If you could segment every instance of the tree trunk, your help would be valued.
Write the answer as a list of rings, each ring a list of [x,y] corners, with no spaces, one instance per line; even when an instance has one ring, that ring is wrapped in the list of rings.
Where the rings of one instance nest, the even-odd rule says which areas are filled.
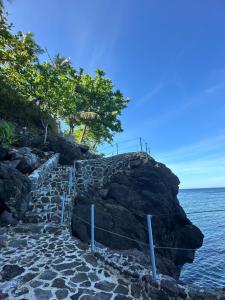
[[[84,139],[85,133],[86,135],[87,126],[85,125],[80,139],[79,143],[82,143]]]
[[[92,148],[94,152],[95,151],[96,151],[97,146],[97,142],[95,142]]]
[[[49,124],[47,123],[46,125],[45,123],[41,118],[41,122],[43,127],[45,131],[44,140],[44,144],[46,144],[48,132],[48,128]]]
[[[48,132],[48,125],[49,125],[48,123],[45,127],[45,133],[44,140],[44,144],[46,144]]]

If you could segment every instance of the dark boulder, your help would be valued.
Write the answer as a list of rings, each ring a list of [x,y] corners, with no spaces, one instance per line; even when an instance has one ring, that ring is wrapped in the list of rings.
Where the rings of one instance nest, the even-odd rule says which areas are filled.
[[[17,170],[8,166],[7,166],[0,162],[0,214],[7,211],[13,215],[10,215],[20,220],[27,208],[30,190],[31,190],[31,183],[28,177],[22,174]],[[4,215],[4,221],[5,219],[6,215]]]
[[[0,148],[0,161],[2,161],[6,159],[7,159],[8,155],[8,149],[4,148]]]
[[[95,188],[85,193],[80,193],[75,200],[76,204],[74,208],[72,223],[73,234],[84,241],[90,241],[90,226],[76,218],[77,215],[90,223],[90,204],[95,203],[95,225],[104,229],[105,231],[96,228],[95,235],[97,241],[111,248],[122,250],[136,248],[145,253],[149,247],[143,243],[148,243],[148,236],[146,214],[155,215],[152,220],[155,246],[195,249],[201,247],[203,240],[203,235],[199,229],[190,222],[178,201],[177,196],[179,184],[179,180],[165,165],[158,163],[152,159],[145,160],[141,160],[132,164],[130,168],[111,177],[101,190]],[[185,251],[156,249],[157,261],[158,268],[161,272],[178,278],[180,273],[181,267],[185,262],[193,262],[195,250]],[[128,239],[106,232],[111,231],[130,238]]]
[[[21,147],[23,148],[14,149],[10,150],[8,154],[10,159],[9,165],[10,163],[12,167],[13,162],[16,162],[15,165],[16,168],[21,172],[25,174],[29,174],[34,170],[40,166],[40,160],[38,156],[36,154],[32,153],[31,149],[27,147]]]
[[[63,137],[58,135],[49,135],[46,144],[43,144],[43,138],[41,137],[34,137],[31,139],[26,139],[28,138],[22,139],[22,137],[18,143],[18,147],[19,146],[34,148],[42,150],[40,151],[49,152],[60,153],[60,163],[65,165],[69,165],[73,164],[74,160],[79,160],[86,159],[95,158],[98,156],[97,155],[88,150],[89,149],[85,146],[74,143],[67,140]]]

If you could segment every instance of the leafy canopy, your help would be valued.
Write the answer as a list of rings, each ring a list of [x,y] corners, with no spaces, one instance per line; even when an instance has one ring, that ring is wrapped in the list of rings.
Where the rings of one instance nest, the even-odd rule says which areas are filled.
[[[9,86],[19,94],[23,96],[29,101],[34,101],[44,113],[45,119],[45,124],[47,124],[46,113],[55,118],[59,118],[67,123],[69,127],[69,133],[74,135],[82,142],[86,143],[93,148],[104,141],[111,142],[115,133],[123,131],[119,117],[129,101],[120,91],[115,89],[112,82],[101,69],[96,69],[94,76],[84,73],[82,68],[78,71],[74,69],[69,59],[65,58],[58,54],[52,59],[46,50],[44,51],[35,41],[32,33],[25,34],[21,32],[14,34],[12,32],[12,24],[7,24],[7,15],[3,15],[1,8],[0,19],[0,87]],[[48,57],[47,61],[40,60],[41,55],[45,53]],[[43,124],[43,119],[41,115],[40,120]]]

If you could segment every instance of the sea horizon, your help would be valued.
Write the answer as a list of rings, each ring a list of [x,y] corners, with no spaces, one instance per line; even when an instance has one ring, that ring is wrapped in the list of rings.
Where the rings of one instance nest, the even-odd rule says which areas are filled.
[[[191,188],[179,188],[179,190],[199,190],[202,189],[200,190],[205,189],[224,189],[225,187],[225,186],[221,187],[205,187]]]

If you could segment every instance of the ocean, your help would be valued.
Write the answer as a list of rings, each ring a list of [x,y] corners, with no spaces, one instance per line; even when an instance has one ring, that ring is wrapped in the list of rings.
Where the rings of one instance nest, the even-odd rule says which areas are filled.
[[[218,288],[225,287],[225,211],[223,212],[210,212],[198,214],[193,214],[187,215],[193,224],[199,227],[205,236],[203,246],[196,253],[195,259],[193,264],[185,264],[183,267],[180,279],[187,284],[194,284],[206,288]],[[181,205],[186,212],[225,209],[225,188],[210,188],[206,189],[192,189],[180,190],[178,197]]]

